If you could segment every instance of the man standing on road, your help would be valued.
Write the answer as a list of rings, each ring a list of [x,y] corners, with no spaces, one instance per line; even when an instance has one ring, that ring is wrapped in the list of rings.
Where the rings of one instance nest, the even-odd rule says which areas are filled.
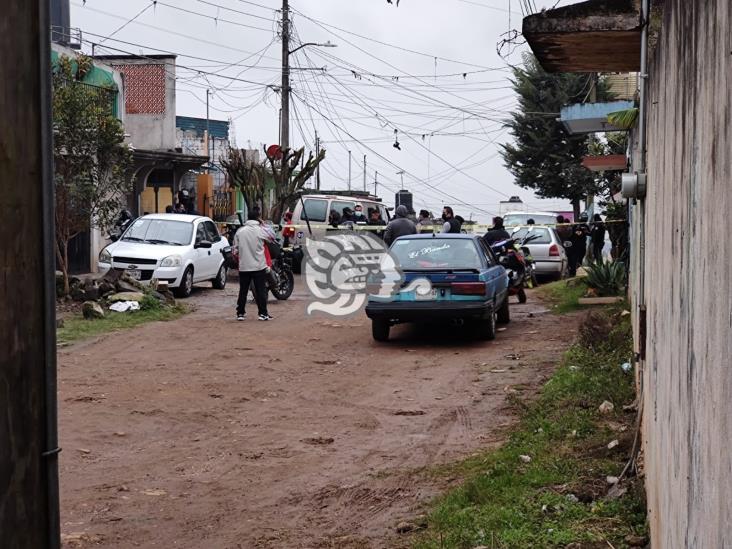
[[[504,222],[502,217],[493,217],[493,228],[487,231],[483,238],[488,245],[490,246],[497,242],[499,242],[510,239],[510,234],[505,230],[504,226]]]
[[[397,207],[395,214],[397,216],[392,220],[389,223],[384,234],[384,240],[388,247],[397,238],[404,235],[417,234],[416,224],[407,217],[409,212],[408,208],[404,204]]]
[[[572,225],[572,232],[571,239],[572,245],[569,251],[569,276],[574,278],[578,269],[582,266],[586,252],[587,246],[586,240],[590,233],[590,230],[587,224],[588,216],[586,213],[581,213],[579,220],[580,222]]]
[[[599,214],[594,214],[593,223],[590,230],[591,232],[591,237],[593,253],[593,258],[596,262],[600,262],[604,259],[602,253],[604,246],[606,229],[601,217]]]
[[[234,239],[234,248],[238,252],[239,272],[239,281],[240,285],[237,306],[237,321],[243,321],[246,317],[246,303],[248,291],[253,281],[255,298],[258,309],[258,320],[265,321],[274,319],[268,314],[267,305],[267,288],[266,284],[267,270],[267,263],[264,249],[265,241],[272,240],[272,234],[265,229],[260,220],[260,212],[258,208],[253,208],[248,211],[247,221],[237,232]]]
[[[417,222],[417,229],[419,233],[433,233],[433,224],[430,213],[425,209],[420,210]]]
[[[461,233],[461,223],[456,219],[452,208],[448,206],[444,206],[443,211],[442,218],[444,222],[442,230],[442,233]]]

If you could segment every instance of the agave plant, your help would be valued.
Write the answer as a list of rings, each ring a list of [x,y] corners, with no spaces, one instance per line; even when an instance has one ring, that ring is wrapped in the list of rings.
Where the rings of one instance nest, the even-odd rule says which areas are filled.
[[[614,126],[622,130],[629,130],[635,127],[639,113],[639,108],[632,108],[607,114],[607,121]]]
[[[626,286],[626,271],[624,263],[620,261],[599,261],[590,265],[586,269],[587,273],[586,282],[588,286],[596,291],[599,296],[616,296],[622,294]]]

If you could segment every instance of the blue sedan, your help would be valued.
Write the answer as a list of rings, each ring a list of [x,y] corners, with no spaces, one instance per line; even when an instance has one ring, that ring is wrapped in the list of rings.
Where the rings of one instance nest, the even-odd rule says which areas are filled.
[[[480,236],[465,234],[422,234],[399,237],[391,246],[390,252],[403,276],[401,284],[397,291],[387,296],[370,294],[365,313],[372,321],[372,334],[376,341],[388,341],[391,326],[399,323],[416,322],[447,321],[474,324],[481,338],[491,340],[496,336],[496,323],[508,323],[510,319],[508,299],[508,275]]]

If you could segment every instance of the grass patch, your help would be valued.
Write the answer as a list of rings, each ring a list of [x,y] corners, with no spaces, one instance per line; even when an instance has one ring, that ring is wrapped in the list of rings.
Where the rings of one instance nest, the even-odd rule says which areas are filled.
[[[146,309],[124,313],[118,313],[107,311],[105,318],[93,320],[87,320],[80,314],[64,319],[63,326],[57,329],[57,343],[65,344],[106,333],[127,329],[146,323],[156,321],[168,321],[178,319],[191,309],[182,305],[177,305],[173,307],[157,307],[148,305]]]
[[[577,301],[586,294],[588,287],[584,277],[576,277],[570,279],[557,281],[539,286],[537,291],[542,298],[551,303],[553,312],[563,314],[585,308]]]
[[[613,313],[613,346],[598,342],[592,350],[577,344],[568,351],[560,368],[544,387],[538,401],[523,407],[521,423],[502,448],[476,456],[458,464],[450,471],[443,468],[436,474],[451,475],[457,472],[466,479],[463,485],[439,499],[430,514],[428,528],[415,539],[415,547],[419,549],[490,547],[498,549],[521,548],[587,547],[628,547],[625,538],[630,535],[646,536],[646,512],[643,484],[636,480],[624,483],[629,491],[619,499],[607,499],[607,476],[618,476],[628,458],[632,441],[634,415],[622,412],[622,406],[635,398],[633,374],[622,372],[620,365],[631,357],[630,326],[626,318]],[[615,412],[602,416],[597,408],[605,399],[615,403]],[[621,445],[611,450],[607,450],[608,443],[617,438]],[[630,426],[623,433],[616,430],[620,424]],[[531,461],[525,464],[519,456],[530,456]]]

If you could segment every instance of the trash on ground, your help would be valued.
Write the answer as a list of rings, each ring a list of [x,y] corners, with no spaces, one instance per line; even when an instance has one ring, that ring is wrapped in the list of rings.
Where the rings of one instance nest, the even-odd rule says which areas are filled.
[[[109,306],[110,310],[117,312],[123,312],[136,311],[140,309],[140,304],[136,301],[118,301]]]
[[[605,400],[599,407],[599,412],[603,414],[608,414],[613,412],[614,410],[614,405],[612,402]]]

